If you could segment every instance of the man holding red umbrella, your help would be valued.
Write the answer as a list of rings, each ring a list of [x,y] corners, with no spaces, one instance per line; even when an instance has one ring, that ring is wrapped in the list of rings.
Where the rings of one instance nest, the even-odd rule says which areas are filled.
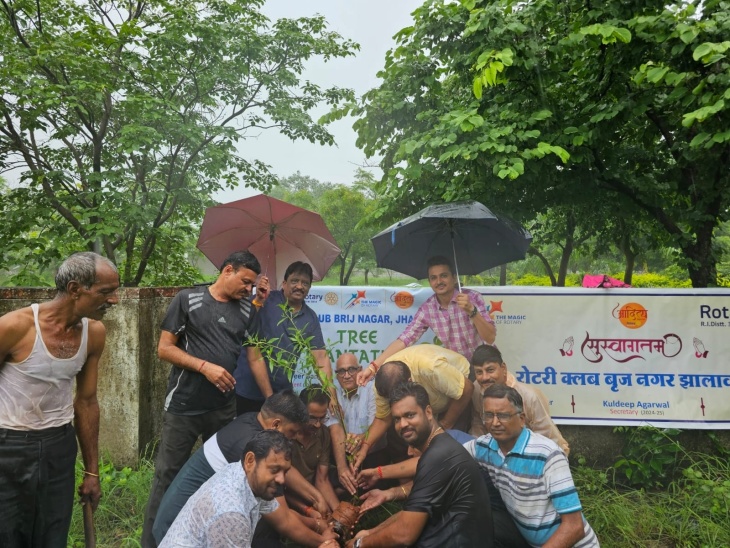
[[[272,291],[256,318],[251,330],[252,337],[268,341],[276,338],[274,353],[281,354],[281,359],[288,361],[292,368],[296,368],[301,354],[305,349],[298,347],[296,331],[300,332],[304,338],[309,340],[317,366],[323,375],[332,383],[332,370],[317,314],[304,302],[312,284],[312,267],[307,263],[298,261],[289,265],[285,272],[281,290]],[[237,403],[237,414],[259,411],[265,399],[274,393],[293,387],[284,367],[269,367],[268,361],[256,345],[251,344],[243,349],[238,360],[238,365],[235,371]]]

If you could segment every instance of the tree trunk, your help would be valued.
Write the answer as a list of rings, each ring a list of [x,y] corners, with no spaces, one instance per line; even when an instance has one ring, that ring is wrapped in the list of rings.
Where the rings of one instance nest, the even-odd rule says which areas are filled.
[[[625,258],[625,270],[623,279],[624,283],[631,285],[633,273],[635,266],[635,262],[638,252],[631,245],[632,242],[630,234],[630,228],[621,223],[621,226],[623,233],[618,243],[618,247],[622,252]]]
[[[345,283],[341,284],[346,286],[349,285],[349,281],[357,261],[353,259],[350,264],[349,268],[347,270],[345,277],[344,282]]]
[[[636,254],[629,252],[625,254],[626,259],[626,263],[625,270],[623,280],[625,284],[631,285],[632,281],[633,271],[635,267],[635,262]]]
[[[569,238],[563,250],[561,257],[559,268],[557,283],[557,287],[564,287],[570,258],[572,254],[573,248],[573,243],[572,238]]]
[[[340,286],[345,285],[344,283],[345,273],[345,269],[346,261],[344,256],[340,256],[339,278],[339,284]]]
[[[507,270],[507,265],[505,264],[500,266],[499,285],[502,286],[506,286]]]
[[[561,256],[558,275],[557,286],[564,287],[570,258],[575,246],[575,232],[577,223],[576,222],[574,213],[572,211],[567,214],[566,224],[565,243]]]
[[[687,268],[693,287],[698,288],[717,287],[717,260],[713,252],[712,243],[714,224],[708,222],[700,229],[696,231],[696,241],[690,245],[683,247],[684,254],[690,259]]]
[[[542,263],[547,275],[549,276],[552,286],[556,286],[557,284],[553,271],[546,257],[539,252],[536,248],[530,246],[527,251],[527,253],[538,257],[541,262]]]
[[[369,281],[368,278],[369,274],[369,270],[367,267],[364,272],[365,281],[365,285],[368,285]]]

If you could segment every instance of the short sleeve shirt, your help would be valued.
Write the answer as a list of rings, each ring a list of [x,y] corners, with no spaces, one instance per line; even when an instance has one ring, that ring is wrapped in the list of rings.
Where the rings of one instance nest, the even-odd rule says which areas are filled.
[[[304,302],[301,309],[293,315],[293,319],[288,319],[283,322],[284,312],[280,306],[287,302],[282,290],[271,291],[256,317],[250,330],[252,337],[266,340],[277,339],[274,344],[276,348],[275,353],[281,351],[282,357],[295,369],[302,350],[296,348],[295,340],[292,335],[294,331],[292,321],[297,330],[302,331],[305,338],[311,338],[310,342],[312,349],[325,349],[325,344],[317,314]],[[246,352],[244,348],[238,357],[238,365],[234,374],[236,381],[236,394],[248,399],[262,401],[264,397],[259,389],[251,371]],[[288,377],[285,369],[281,367],[275,367],[273,371],[268,367],[273,393],[292,388],[292,384]]]
[[[331,441],[328,428],[322,426],[316,430],[311,444],[306,447],[297,440],[294,440],[292,444],[292,467],[296,468],[305,479],[313,484],[318,466],[329,466],[330,459]]]
[[[229,463],[237,462],[241,460],[246,445],[255,435],[264,430],[258,420],[258,413],[253,412],[240,415],[221,429],[204,443],[203,450],[207,461],[216,472]]]
[[[465,444],[464,448],[488,472],[493,484],[497,488],[508,511],[524,538],[532,545],[541,546],[547,542],[560,525],[560,515],[581,511],[582,507],[572,477],[567,458],[561,449],[550,439],[524,428],[511,451],[504,455],[495,439],[488,434]],[[576,544],[574,548],[596,548],[598,544],[595,534],[584,518],[584,538]]]
[[[158,548],[243,547],[250,547],[254,531],[261,516],[276,510],[280,506],[276,500],[266,501],[255,496],[249,485],[240,461],[228,465],[208,480],[188,501],[178,515],[160,544]]]
[[[463,393],[465,382],[470,372],[470,365],[464,356],[452,351],[436,345],[422,344],[409,347],[392,355],[387,361],[401,361],[408,365],[411,372],[412,380],[423,386],[428,393],[431,406],[435,414],[439,415],[447,409],[451,401],[460,398]],[[382,419],[390,416],[390,407],[387,399],[376,393],[376,417]]]
[[[160,328],[178,337],[177,346],[191,356],[220,366],[233,373],[244,341],[255,317],[255,309],[248,299],[219,302],[210,295],[209,288],[182,289],[173,299]],[[172,414],[185,415],[199,414],[225,406],[233,399],[233,393],[222,393],[200,373],[173,366],[169,376],[164,409]]]
[[[375,417],[375,396],[373,388],[374,382],[372,379],[364,387],[358,387],[354,394],[349,398],[338,382],[335,383],[338,401],[344,414],[345,427],[348,433],[357,434],[362,434],[366,432]]]
[[[415,546],[422,548],[443,548],[449,546],[469,547],[474,546],[489,548],[493,546],[493,526],[488,494],[486,486],[481,477],[478,465],[457,441],[447,434],[442,434],[434,437],[428,447],[419,460],[413,486],[404,506],[404,511],[428,513],[428,521]]]

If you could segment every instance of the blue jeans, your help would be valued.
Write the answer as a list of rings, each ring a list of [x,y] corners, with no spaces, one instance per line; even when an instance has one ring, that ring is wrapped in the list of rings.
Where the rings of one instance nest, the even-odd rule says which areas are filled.
[[[0,429],[0,521],[0,545],[4,548],[66,548],[74,498],[75,476],[74,470],[77,451],[76,433],[70,423],[64,426],[36,431],[21,431]]]

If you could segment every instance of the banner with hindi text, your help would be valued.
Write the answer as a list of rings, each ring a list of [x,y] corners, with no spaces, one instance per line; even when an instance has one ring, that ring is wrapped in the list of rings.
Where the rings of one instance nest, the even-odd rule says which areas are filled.
[[[550,400],[552,417],[558,424],[634,425],[649,423],[658,426],[704,429],[730,429],[730,291],[687,289],[658,290],[525,287],[473,287],[482,294],[497,328],[496,342],[511,372],[521,381],[540,388]],[[351,287],[313,286],[306,302],[317,312],[333,362],[341,352],[353,352],[364,366],[400,334],[422,302],[434,293],[429,287]],[[430,329],[419,342],[437,342]]]

